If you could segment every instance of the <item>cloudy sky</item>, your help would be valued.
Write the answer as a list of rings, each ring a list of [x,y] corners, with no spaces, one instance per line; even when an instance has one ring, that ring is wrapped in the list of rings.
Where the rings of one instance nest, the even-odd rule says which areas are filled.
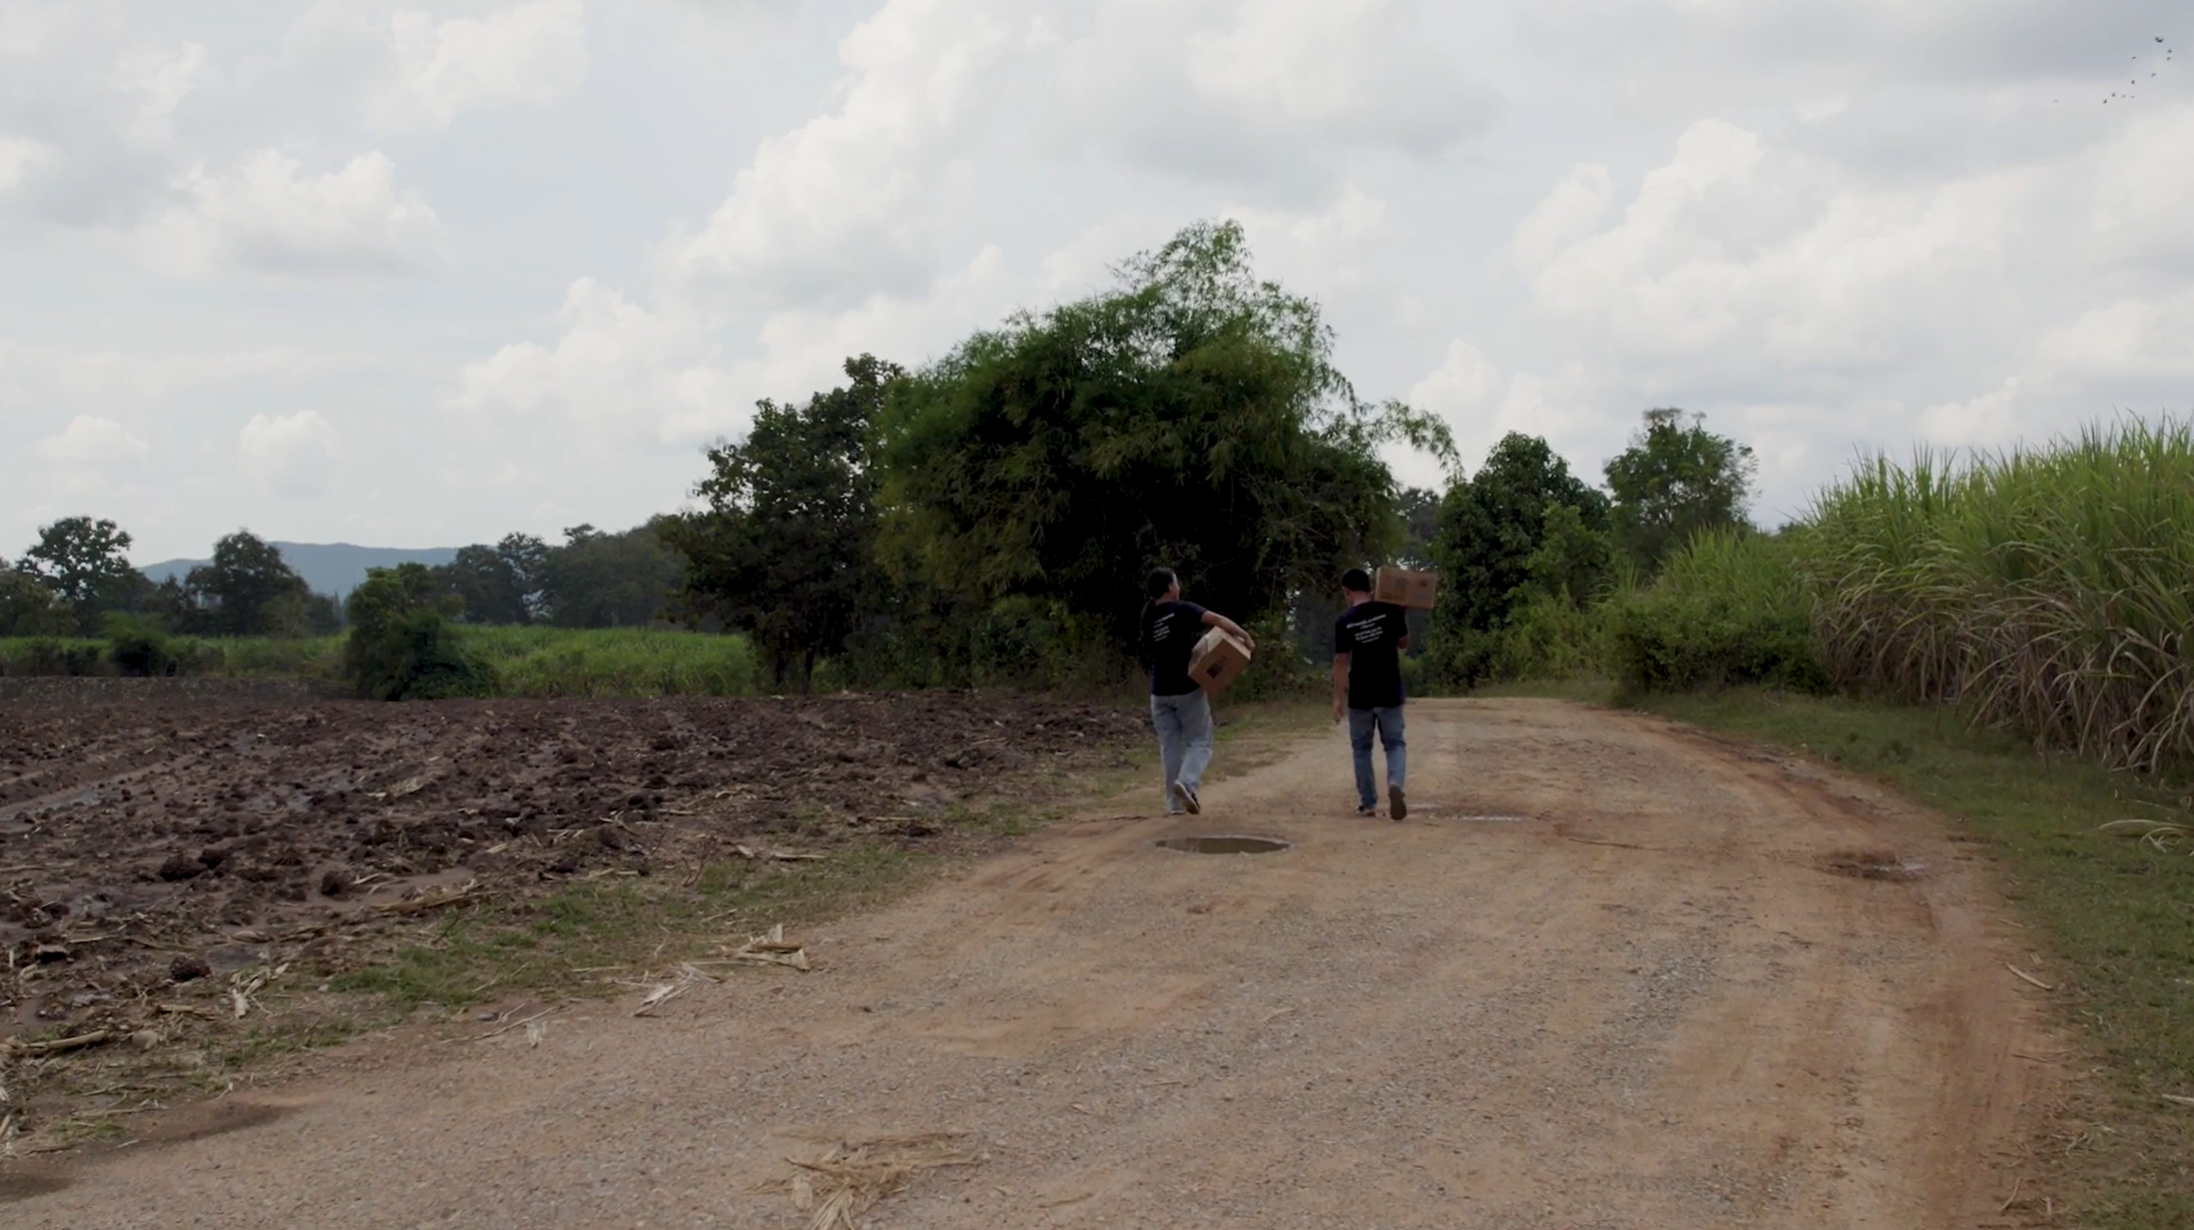
[[[1325,304],[1359,390],[1439,411],[1474,461],[1510,428],[1544,434],[1594,478],[1648,405],[1683,405],[1759,450],[1763,520],[1782,520],[1862,449],[1984,445],[2046,437],[2103,417],[2184,412],[2194,392],[2194,83],[2179,50],[2184,0],[1050,0],[163,0],[0,0],[0,555],[14,556],[44,521],[79,512],[115,517],[137,536],[139,560],[196,554],[239,525],[281,539],[428,546],[632,522],[679,505],[707,440],[741,432],[753,401],[825,388],[848,352],[922,363],[974,328],[1102,286],[1110,265],[1200,217],[1241,219],[1267,272]]]

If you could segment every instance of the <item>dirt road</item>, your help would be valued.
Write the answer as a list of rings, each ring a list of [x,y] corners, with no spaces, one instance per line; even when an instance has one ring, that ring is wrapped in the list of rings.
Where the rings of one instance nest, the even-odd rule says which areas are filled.
[[[1066,823],[884,913],[852,919],[809,937],[817,973],[758,968],[666,1003],[660,1019],[632,1019],[629,1004],[552,1015],[537,1047],[523,1036],[364,1057],[354,1069],[203,1122],[237,1129],[82,1160],[62,1187],[0,1204],[10,1227],[804,1226],[780,1185],[816,1146],[781,1134],[960,1130],[976,1164],[925,1173],[864,1218],[873,1227],[1962,1227],[2001,1224],[2041,1067],[2014,1056],[2051,1049],[1983,870],[1933,822],[1864,787],[1641,718],[1544,702],[1426,702],[1410,707],[1414,815],[1401,826],[1352,816],[1344,739],[1322,734],[1268,767],[1209,786],[1199,831],[1268,833],[1296,843],[1276,855],[1199,856],[1153,847],[1183,827],[1156,815]]]

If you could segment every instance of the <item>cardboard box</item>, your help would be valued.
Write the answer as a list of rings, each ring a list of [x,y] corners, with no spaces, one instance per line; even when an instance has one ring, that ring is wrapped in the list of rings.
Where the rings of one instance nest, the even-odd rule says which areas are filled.
[[[1249,646],[1213,627],[1201,638],[1192,654],[1189,669],[1190,678],[1208,695],[1216,695],[1225,689],[1250,663],[1252,652]]]
[[[1437,574],[1429,571],[1415,571],[1386,567],[1377,570],[1374,587],[1374,600],[1412,609],[1431,609],[1435,606]]]

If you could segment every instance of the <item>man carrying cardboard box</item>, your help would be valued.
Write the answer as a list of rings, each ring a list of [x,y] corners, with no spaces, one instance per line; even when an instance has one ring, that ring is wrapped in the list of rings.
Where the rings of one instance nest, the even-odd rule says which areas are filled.
[[[1372,738],[1376,730],[1384,747],[1391,819],[1401,822],[1408,814],[1405,791],[1406,757],[1399,651],[1409,645],[1405,612],[1400,606],[1373,600],[1371,577],[1361,568],[1351,568],[1341,578],[1348,607],[1335,622],[1334,719],[1338,722],[1346,713],[1349,723],[1360,816],[1376,816],[1377,806],[1372,763]]]
[[[1201,813],[1200,780],[1212,752],[1212,721],[1207,694],[1190,675],[1191,657],[1205,628],[1214,628],[1239,640],[1246,649],[1254,650],[1254,639],[1231,619],[1181,599],[1180,583],[1171,569],[1158,568],[1146,580],[1146,602],[1139,621],[1139,650],[1151,678],[1151,720],[1159,739],[1167,814]]]

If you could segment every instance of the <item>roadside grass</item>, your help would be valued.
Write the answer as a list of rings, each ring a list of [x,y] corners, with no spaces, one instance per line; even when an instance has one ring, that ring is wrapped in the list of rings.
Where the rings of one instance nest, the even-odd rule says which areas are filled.
[[[423,1010],[452,1013],[516,999],[608,998],[626,992],[652,974],[675,971],[680,962],[702,959],[781,922],[793,933],[844,915],[891,903],[949,864],[951,856],[869,842],[833,848],[822,860],[802,863],[732,860],[687,869],[679,876],[631,877],[568,886],[547,897],[511,904],[489,903],[451,910],[428,933],[396,949],[387,959],[339,973],[325,982],[331,991],[362,996],[360,1015],[408,1017]]]
[[[1956,710],[1743,688],[1714,693],[1657,694],[1626,699],[1635,708],[1819,758],[1888,783],[1960,822],[1967,837],[1991,851],[2002,870],[2003,887],[2047,962],[2053,1008],[2086,1053],[2094,1079],[2076,1079],[2059,1119],[2052,1164],[2081,1224],[2108,1230],[2194,1225],[2194,1108],[2166,1097],[2194,1097],[2194,794],[2187,783],[2107,770],[2071,755],[2039,755],[2031,743],[1997,731],[1972,729]],[[1501,694],[1547,696],[1605,704],[1615,699],[1612,685],[1587,683],[1501,688]],[[2100,826],[2127,819],[2185,828],[2141,840],[2142,825],[2106,832]]]

